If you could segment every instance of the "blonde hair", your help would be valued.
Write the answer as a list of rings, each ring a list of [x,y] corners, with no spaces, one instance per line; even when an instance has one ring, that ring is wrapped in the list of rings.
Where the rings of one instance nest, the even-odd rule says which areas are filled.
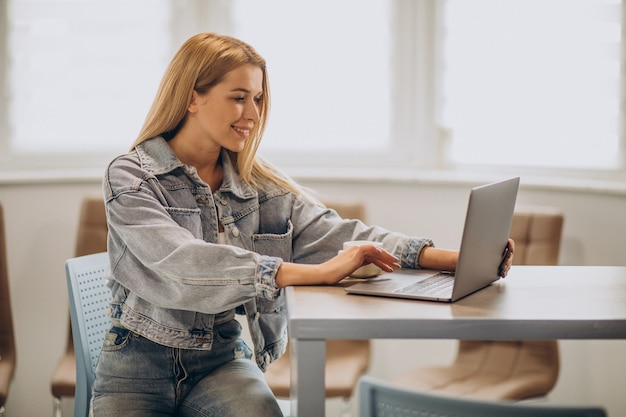
[[[270,106],[270,98],[269,83],[265,60],[249,45],[235,38],[211,33],[200,33],[190,38],[180,47],[167,68],[160,85],[155,99],[150,109],[139,134],[132,146],[132,149],[144,141],[160,135],[169,140],[175,135],[184,123],[189,105],[194,91],[203,94],[220,82],[227,73],[245,64],[252,64],[261,68],[263,75],[263,99],[261,103],[259,119],[244,146],[243,150],[237,153],[228,151],[230,158],[242,179],[252,186],[259,186],[268,179],[287,190],[299,193],[299,187],[272,166],[258,158],[256,154],[265,128]]]

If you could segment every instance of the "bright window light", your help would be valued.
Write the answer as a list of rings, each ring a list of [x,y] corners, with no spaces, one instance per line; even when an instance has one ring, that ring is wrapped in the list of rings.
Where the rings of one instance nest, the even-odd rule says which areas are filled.
[[[283,0],[232,0],[233,34],[251,44],[268,62],[272,94],[272,110],[262,147],[269,150],[298,151],[310,150],[319,151],[360,149],[367,150],[380,149],[389,143],[391,64],[391,15],[393,3],[386,0],[321,0],[310,2]]]
[[[448,162],[454,164],[505,165],[567,168],[616,169],[620,162],[621,87],[620,83],[622,42],[621,5],[619,1],[590,0],[447,0],[443,9],[441,37],[441,122],[444,136],[448,141]]]
[[[7,42],[10,59],[8,68],[9,132],[11,152],[18,154],[62,154],[84,152],[126,151],[136,137],[146,115],[171,54],[169,26],[170,0],[101,0],[85,1],[79,0],[49,1],[10,0],[8,10],[9,33]]]

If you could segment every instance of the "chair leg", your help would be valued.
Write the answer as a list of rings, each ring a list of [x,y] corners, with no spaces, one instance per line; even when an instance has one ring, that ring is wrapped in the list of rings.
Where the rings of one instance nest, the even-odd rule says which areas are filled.
[[[57,397],[53,397],[53,417],[62,417],[62,403],[61,398]]]

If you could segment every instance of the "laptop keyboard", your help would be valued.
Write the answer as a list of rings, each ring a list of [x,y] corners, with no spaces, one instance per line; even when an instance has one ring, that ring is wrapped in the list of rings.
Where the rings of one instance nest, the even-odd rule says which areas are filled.
[[[413,295],[420,295],[435,296],[450,295],[453,287],[455,277],[452,273],[446,272],[440,272],[421,281],[420,281],[395,290],[394,293]]]

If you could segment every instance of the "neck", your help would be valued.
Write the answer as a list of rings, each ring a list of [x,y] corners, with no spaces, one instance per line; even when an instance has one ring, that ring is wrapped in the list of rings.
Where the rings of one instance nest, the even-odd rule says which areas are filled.
[[[168,142],[168,144],[181,162],[187,165],[195,167],[199,177],[209,185],[212,191],[217,190],[222,183],[223,175],[223,169],[220,159],[221,149],[220,147],[208,149],[189,140],[183,140],[178,134]]]

